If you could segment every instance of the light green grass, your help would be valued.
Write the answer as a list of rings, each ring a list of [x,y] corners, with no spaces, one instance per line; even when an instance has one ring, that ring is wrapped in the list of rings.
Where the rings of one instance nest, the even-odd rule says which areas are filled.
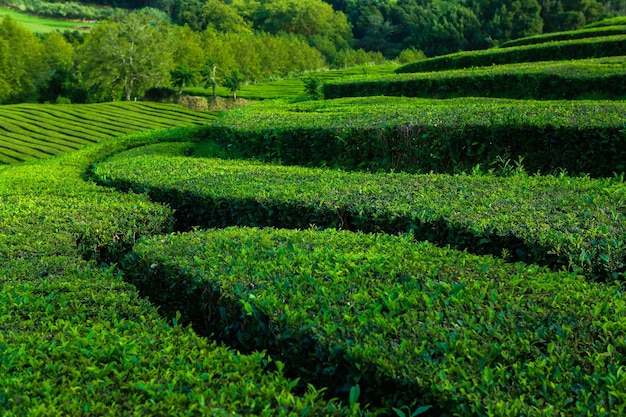
[[[200,125],[212,122],[216,116],[216,112],[205,112],[193,111],[177,105],[138,102],[126,103],[121,102],[80,105],[25,104],[2,106],[0,113],[0,163],[14,163],[58,154],[80,148],[87,144],[101,141],[109,138],[139,131],[178,126]]]
[[[0,19],[7,15],[9,16],[32,32],[45,33],[56,31],[74,30],[87,31],[94,25],[92,23],[82,22],[70,21],[39,17],[0,7]]]

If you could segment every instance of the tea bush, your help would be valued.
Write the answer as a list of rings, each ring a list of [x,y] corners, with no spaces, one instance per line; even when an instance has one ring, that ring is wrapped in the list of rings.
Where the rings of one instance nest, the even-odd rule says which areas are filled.
[[[526,45],[507,48],[497,48],[484,50],[460,52],[431,58],[404,65],[396,69],[396,73],[424,72],[445,70],[526,62],[549,61],[594,58],[626,55],[626,35],[616,35],[565,41],[548,42],[536,45]]]
[[[526,45],[536,44],[554,41],[581,39],[592,37],[619,35],[626,34],[626,21],[624,25],[609,26],[605,26],[560,32],[553,32],[516,39],[505,42],[499,45],[500,48],[504,48],[508,47]]]
[[[374,403],[398,408],[432,406],[432,415],[474,416],[479,415],[519,416],[586,415],[619,415],[626,411],[626,306],[623,293],[618,287],[593,284],[573,275],[552,273],[537,267],[520,264],[506,264],[489,257],[479,257],[398,236],[354,234],[350,232],[229,228],[157,237],[139,241],[125,265],[130,280],[167,311],[184,311],[205,332],[216,334],[243,349],[265,349],[285,363],[288,370],[322,381],[337,392],[359,383],[363,395]]]
[[[235,225],[306,228],[312,225],[323,228],[331,227],[370,232],[412,233],[420,239],[469,250],[475,253],[504,254],[512,259],[569,269],[611,281],[624,272],[626,255],[626,219],[624,215],[626,188],[620,181],[548,176],[530,176],[520,173],[506,177],[475,175],[471,176],[348,173],[344,171],[267,165],[259,163],[167,155],[185,152],[189,145],[182,144],[121,154],[94,167],[93,174],[99,183],[141,193],[146,192],[154,200],[167,203],[177,211],[178,229],[190,229],[195,226],[220,227]]]
[[[462,98],[447,100],[425,100],[395,97],[367,97],[295,103],[268,102],[229,112],[205,129],[204,138],[215,141],[236,156],[300,165],[337,167],[353,170],[458,173],[471,171],[477,164],[488,167],[502,160],[523,160],[527,171],[548,173],[563,169],[572,174],[586,173],[592,176],[608,177],[626,171],[626,149],[623,144],[626,127],[626,103],[618,101],[524,101],[477,98]]]
[[[374,96],[378,95],[433,98],[457,97],[461,96],[492,97],[523,99],[580,99],[598,97],[605,99],[613,99],[626,98],[626,57],[621,57],[567,61],[555,61],[500,65],[489,67],[479,67],[468,69],[374,77],[353,77],[324,83],[322,88],[323,96],[328,99],[343,97]]]
[[[140,145],[166,140],[193,139],[197,131],[180,129],[135,135],[109,141],[60,157],[0,168],[0,376],[0,408],[3,416],[46,415],[87,415],[110,416],[131,415],[214,416],[241,415],[344,415],[358,412],[358,403],[350,410],[321,397],[321,392],[312,387],[296,392],[297,381],[285,377],[281,365],[261,351],[243,355],[216,342],[200,337],[182,325],[180,315],[166,319],[158,315],[156,308],[138,295],[135,288],[122,280],[117,269],[99,262],[125,255],[141,236],[164,233],[172,230],[172,210],[135,195],[125,195],[84,180],[83,176],[89,165],[110,154]]]

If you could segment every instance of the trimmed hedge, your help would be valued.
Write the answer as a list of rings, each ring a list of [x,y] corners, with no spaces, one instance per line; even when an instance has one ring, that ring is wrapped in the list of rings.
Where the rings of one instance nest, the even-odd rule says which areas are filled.
[[[595,177],[605,177],[626,171],[626,149],[624,142],[626,131],[626,103],[605,101],[521,101],[474,98],[443,100],[425,100],[392,97],[368,97],[288,104],[277,102],[268,102],[229,112],[205,129],[204,137],[220,144],[235,156],[281,162],[287,164],[340,167],[346,169],[451,173],[469,171],[479,164],[487,168],[502,161],[522,159],[528,172],[564,170],[572,174],[585,173]]]
[[[616,35],[582,39],[578,40],[550,42],[534,45],[527,45],[501,49],[497,48],[485,50],[460,52],[431,58],[404,65],[396,69],[395,73],[407,73],[436,71],[465,68],[527,62],[566,60],[595,58],[626,55],[626,35]]]
[[[155,307],[139,297],[135,288],[123,281],[115,267],[100,268],[98,261],[121,258],[141,236],[169,232],[172,227],[172,210],[135,195],[125,195],[85,181],[82,176],[89,165],[110,154],[133,147],[164,140],[194,139],[199,129],[176,129],[120,138],[60,157],[0,168],[0,376],[0,408],[3,416],[46,415],[91,415],[96,416],[145,415],[199,416],[262,415],[356,415],[359,405],[342,409],[337,402],[321,399],[321,392],[312,388],[296,392],[297,381],[285,377],[280,364],[261,352],[244,355],[201,337],[181,325],[180,314],[166,319],[159,316]]]
[[[619,26],[605,26],[583,29],[568,31],[548,33],[511,40],[503,43],[498,46],[500,48],[504,48],[516,46],[538,44],[553,41],[569,40],[582,39],[592,37],[619,35],[626,34],[626,24]]]
[[[377,77],[356,77],[327,82],[322,85],[322,91],[325,98],[330,99],[342,97],[375,96],[380,95],[413,97],[440,98],[464,96],[527,99],[579,99],[592,98],[613,99],[626,98],[626,57],[513,64],[467,69]]]
[[[152,238],[140,241],[125,265],[129,278],[167,311],[182,310],[207,332],[216,334],[244,349],[266,349],[300,374],[322,379],[337,390],[359,383],[363,395],[373,403],[425,411],[418,406],[432,406],[431,415],[478,416],[622,415],[626,410],[626,305],[623,291],[616,287],[591,284],[573,275],[551,273],[535,266],[505,264],[488,257],[478,257],[401,237],[356,234],[329,230],[322,232],[231,228]]]
[[[182,153],[189,148],[184,144],[160,145],[151,154],[148,148],[135,151],[129,155],[123,153],[94,167],[93,174],[99,183],[137,192],[147,192],[153,200],[167,203],[177,211],[178,230],[186,230],[196,226],[208,227],[241,226],[268,226],[292,228],[331,227],[370,232],[412,233],[419,239],[465,249],[479,254],[492,253],[508,258],[573,270],[593,277],[614,280],[625,270],[626,252],[626,219],[624,215],[626,188],[622,182],[611,180],[592,180],[583,178],[530,176],[520,173],[507,177],[484,175],[465,176],[349,173],[343,171],[266,165],[252,162],[164,155],[159,152]]]
[[[584,26],[583,29],[594,28],[609,26],[622,25],[626,25],[626,16],[616,16],[616,17],[604,19],[602,20],[590,23]]]

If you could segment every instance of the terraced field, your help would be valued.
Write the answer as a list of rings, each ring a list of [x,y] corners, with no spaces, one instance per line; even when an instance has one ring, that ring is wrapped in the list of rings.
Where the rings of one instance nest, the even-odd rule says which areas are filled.
[[[626,415],[626,145],[626,103],[601,97],[590,100],[522,100],[469,97],[438,99],[381,96],[295,101],[290,88],[286,99],[255,104],[219,116],[159,104],[124,103],[78,106],[9,106],[1,115],[0,126],[15,137],[2,145],[16,154],[8,163],[63,152],[57,157],[0,166],[0,406],[5,416],[42,415],[312,416],[615,417]],[[557,70],[576,78],[599,63],[622,68],[621,55]],[[548,74],[550,64],[517,65],[511,73],[521,76],[535,67]],[[390,75],[385,79],[408,84],[413,76]],[[497,88],[497,76],[481,80],[486,89]],[[189,126],[138,132],[144,129],[166,127],[170,122]],[[614,48],[604,40],[589,49]],[[562,86],[554,83],[545,87],[558,91]],[[65,138],[56,143],[50,131]],[[279,93],[274,84],[267,95]]]
[[[134,102],[130,103],[115,102],[109,103],[78,105],[49,105],[29,104],[5,105],[0,108],[0,163],[8,164],[46,157],[78,149],[88,144],[98,142],[105,139],[134,132],[178,126],[201,125],[212,122],[215,118],[217,113],[193,111],[179,106],[145,102]]]

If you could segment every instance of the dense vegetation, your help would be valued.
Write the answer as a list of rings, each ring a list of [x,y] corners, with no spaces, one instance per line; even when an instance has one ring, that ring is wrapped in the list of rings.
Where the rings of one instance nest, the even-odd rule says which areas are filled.
[[[337,53],[348,47],[383,53],[388,58],[395,58],[403,49],[414,48],[422,50],[431,56],[471,49],[480,49],[513,39],[542,33],[577,29],[604,18],[626,14],[626,2],[622,0],[589,0],[583,1],[561,0],[546,1],[536,0],[348,0],[268,0],[259,2],[210,0],[203,1],[173,0],[93,0],[84,2],[98,7],[87,8],[63,1],[21,0],[2,0],[3,4],[37,13],[50,13],[57,10],[58,15],[75,16],[79,9],[90,19],[115,16],[110,7],[138,9],[148,6],[166,13],[176,24],[188,26],[197,31],[213,28],[219,31],[250,30],[271,33],[285,32],[304,36],[311,45],[319,49],[331,63]],[[99,6],[110,6],[104,9]]]
[[[620,416],[626,414],[626,192],[625,103],[619,97],[625,57],[590,59],[589,49],[585,59],[512,64],[468,70],[421,74],[390,74],[393,65],[350,69],[355,79],[330,81],[340,73],[323,72],[285,81],[290,99],[261,102],[215,117],[164,104],[136,103],[21,105],[3,106],[0,118],[1,149],[12,149],[16,160],[49,155],[41,141],[58,144],[57,134],[83,148],[55,157],[0,166],[0,408],[4,415],[73,415],[450,416]],[[194,16],[208,27],[201,33],[171,25],[161,10],[145,10],[98,24],[89,36],[29,35],[10,19],[0,22],[0,68],[10,70],[0,83],[3,100],[85,101],[137,97],[155,85],[152,94],[182,95],[196,79],[205,96],[227,88],[234,95],[245,80],[240,62],[250,65],[267,50],[307,48],[304,57],[278,57],[272,71],[288,71],[277,63],[309,58],[327,60],[332,49],[316,49],[328,39],[315,32],[282,34],[271,33],[292,12],[317,7],[340,31],[344,17],[315,1],[234,2],[207,1]],[[472,22],[471,12],[482,13],[484,28],[519,30],[551,15],[543,10],[552,5],[564,21],[593,20],[609,9],[596,1],[543,3],[540,11],[535,1],[417,2],[376,1],[363,11],[411,9],[417,19],[435,11]],[[486,94],[513,84],[535,86],[558,98],[574,87],[596,100],[520,100],[468,97],[473,87]],[[322,98],[321,92],[363,93],[392,85],[399,89],[445,87],[462,97],[443,100],[400,97]],[[204,124],[118,136],[139,128]],[[279,95],[276,83],[252,93],[261,98]],[[161,2],[162,8],[184,6],[195,12],[196,2]],[[505,49],[542,51],[550,42]],[[258,33],[258,12],[266,12],[266,34]],[[587,41],[595,48],[605,48],[610,35]],[[238,57],[222,75],[216,75],[232,54]],[[335,2],[346,12],[358,2]],[[605,85],[611,78],[616,85],[610,96]],[[125,65],[146,58],[147,67]],[[424,57],[416,48],[403,56]],[[218,55],[228,43],[232,51]]]
[[[54,155],[78,149],[90,143],[98,142],[108,138],[143,130],[149,130],[177,126],[206,124],[214,119],[215,114],[204,112],[195,112],[182,107],[143,102],[133,103],[106,103],[77,106],[63,105],[40,105],[26,104],[3,106],[0,115],[0,163],[12,163]]]
[[[284,77],[326,67],[339,68],[394,59],[403,64],[420,58],[471,49],[482,49],[518,38],[542,34],[546,31],[579,29],[586,23],[626,13],[626,0],[572,2],[568,0],[552,2],[533,0],[480,0],[376,1],[358,2],[310,0],[275,0],[259,2],[210,0],[202,1],[161,0],[136,2],[104,2],[109,6],[138,8],[131,14],[121,9],[101,8],[103,2],[95,2],[91,5],[35,0],[1,0],[0,4],[35,14],[87,20],[100,20],[91,33],[66,32],[64,40],[58,34],[36,37],[6,16],[0,24],[0,104],[29,101],[52,102],[59,97],[81,103],[142,97],[149,88],[172,86],[181,92],[190,85],[209,87],[219,84],[229,88],[236,97],[236,90],[245,83]],[[559,45],[518,55],[518,62],[550,58],[556,53],[571,58],[623,54],[623,40],[616,39],[618,50],[589,53],[590,43]],[[612,33],[624,33],[618,27]]]
[[[626,97],[626,56],[612,58],[564,61],[550,61],[477,67],[463,70],[438,71],[390,76],[356,76],[349,78],[325,81],[321,88],[321,93],[327,98],[380,95],[395,96],[440,98],[464,96],[511,98],[520,99],[580,99],[593,98],[618,99]]]

